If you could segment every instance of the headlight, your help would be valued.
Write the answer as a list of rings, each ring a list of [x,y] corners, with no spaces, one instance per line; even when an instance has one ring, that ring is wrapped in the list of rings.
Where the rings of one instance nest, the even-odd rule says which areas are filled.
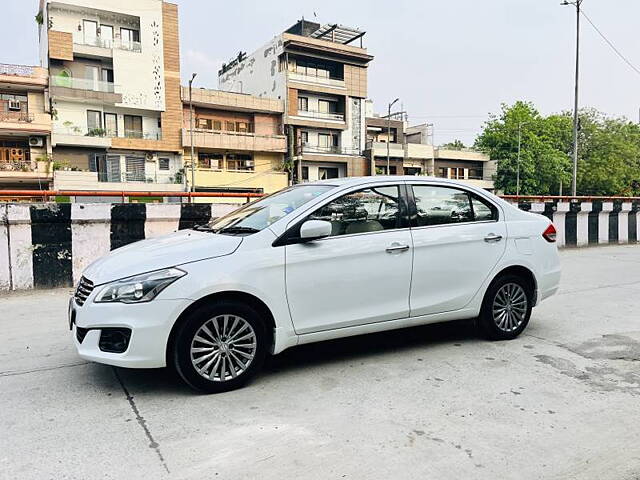
[[[112,303],[116,302],[125,303],[142,303],[151,301],[163,290],[176,280],[186,275],[186,272],[176,268],[170,268],[123,279],[104,285],[96,296],[94,302],[99,303]]]

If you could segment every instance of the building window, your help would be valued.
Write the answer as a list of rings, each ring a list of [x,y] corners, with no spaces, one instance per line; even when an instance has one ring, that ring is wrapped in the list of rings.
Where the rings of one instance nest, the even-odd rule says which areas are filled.
[[[339,168],[335,167],[319,167],[318,172],[318,176],[319,180],[323,180],[330,179],[339,178]]]
[[[298,97],[298,110],[301,111],[308,111],[308,100],[310,100],[306,97]]]
[[[125,28],[120,28],[121,36],[121,43],[123,49],[132,50],[139,50],[140,46],[140,32],[137,30]]]
[[[301,131],[300,136],[302,145],[307,145],[309,142],[309,132],[307,131]]]
[[[213,124],[213,123],[212,119],[200,118],[196,119],[196,124],[197,128],[201,129],[212,130]]]
[[[100,25],[100,35],[101,43],[104,48],[112,48],[113,44],[114,34],[114,27],[109,25]]]
[[[198,167],[204,169],[222,170],[223,166],[223,154],[200,153],[198,157]]]
[[[145,157],[129,157],[129,156],[125,158],[126,170],[126,180],[134,182],[146,182],[145,169]]]
[[[213,130],[220,131],[222,130],[222,122],[219,120],[214,120],[213,123]]]
[[[225,123],[225,130],[228,131],[234,132],[235,130],[235,122],[227,121]]]
[[[338,134],[331,134],[319,133],[318,136],[318,147],[323,150],[330,151],[334,151],[338,149],[339,143]]]
[[[170,170],[170,159],[168,158],[159,158],[158,164],[159,166],[159,170],[163,171],[167,171]]]
[[[238,171],[254,171],[255,167],[253,157],[250,155],[231,154],[227,156],[227,170]]]
[[[83,31],[84,43],[88,45],[98,45],[98,23],[94,21],[87,20],[83,20]]]
[[[117,137],[118,135],[117,115],[112,113],[104,113],[104,123],[105,129],[107,136],[112,137]]]
[[[252,126],[250,123],[246,122],[236,122],[236,131],[242,133],[251,133],[252,131]]]
[[[309,167],[307,166],[303,166],[301,170],[302,170],[302,180],[304,181],[308,181],[309,179]]]
[[[318,102],[319,112],[322,113],[337,113],[338,109],[338,103],[334,101],[324,100],[319,100]]]
[[[142,116],[124,115],[125,138],[143,138],[142,120]]]
[[[448,168],[440,167],[438,170],[438,177],[443,178],[449,178],[448,175]]]
[[[102,112],[98,111],[91,110],[87,110],[87,126],[89,135],[96,134],[102,129]]]

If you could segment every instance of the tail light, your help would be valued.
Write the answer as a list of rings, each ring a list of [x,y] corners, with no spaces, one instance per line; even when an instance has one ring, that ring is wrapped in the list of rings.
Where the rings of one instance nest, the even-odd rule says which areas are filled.
[[[556,242],[557,232],[553,224],[550,224],[543,233],[542,235],[545,240],[551,243],[555,243]]]

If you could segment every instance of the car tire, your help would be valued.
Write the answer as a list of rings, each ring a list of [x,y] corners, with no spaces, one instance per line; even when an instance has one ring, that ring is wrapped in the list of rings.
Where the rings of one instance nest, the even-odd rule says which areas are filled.
[[[230,391],[242,387],[261,370],[266,356],[269,336],[261,315],[249,306],[236,302],[222,301],[200,307],[188,314],[177,331],[173,351],[173,366],[182,379],[192,388],[207,393],[218,393]]]
[[[484,298],[478,322],[479,329],[483,336],[491,340],[509,340],[517,338],[526,328],[529,322],[533,305],[533,294],[532,289],[528,281],[516,275],[507,274],[496,278],[488,288]]]

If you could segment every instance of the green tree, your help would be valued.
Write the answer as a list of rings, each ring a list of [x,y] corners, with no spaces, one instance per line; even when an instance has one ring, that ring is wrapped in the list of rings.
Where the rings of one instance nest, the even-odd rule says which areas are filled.
[[[461,140],[457,139],[453,141],[442,145],[442,148],[447,149],[456,150],[460,150],[466,148],[464,144]]]
[[[524,195],[541,195],[558,194],[562,187],[565,194],[569,191],[572,179],[572,168],[573,121],[570,111],[543,117],[530,102],[517,102],[513,105],[502,105],[502,113],[490,117],[474,145],[489,154],[492,159],[499,160],[495,186],[509,195],[516,192],[518,132],[521,127],[522,141],[520,167],[521,186],[520,193]],[[594,110],[582,110],[580,116],[578,172],[578,195],[629,195],[637,192],[634,188],[640,180],[640,126],[623,118],[610,118]]]

